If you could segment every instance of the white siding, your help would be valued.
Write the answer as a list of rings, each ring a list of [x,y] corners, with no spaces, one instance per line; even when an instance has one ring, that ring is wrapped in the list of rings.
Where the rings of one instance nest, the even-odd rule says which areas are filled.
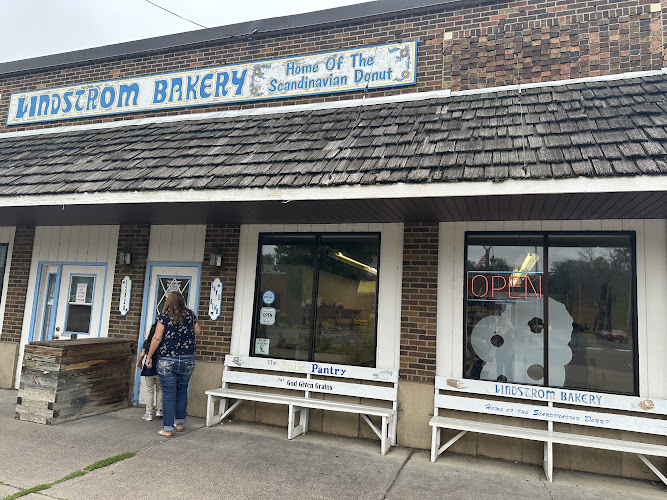
[[[607,220],[603,221],[537,221],[489,222],[485,226],[487,231],[556,231],[563,230],[576,231],[619,230],[634,231],[636,235],[637,290],[639,381],[640,397],[667,398],[667,324],[664,320],[667,295],[667,226],[666,220]],[[466,231],[480,230],[477,222],[465,223],[440,223],[438,286],[437,349],[436,375],[461,378],[463,370],[463,312],[464,236]]]
[[[381,232],[381,238],[377,330],[377,368],[395,369],[399,366],[400,348],[400,322],[402,273],[403,224],[309,224],[289,225],[278,224],[274,225],[241,225],[239,255],[231,345],[231,355],[249,356],[252,325],[252,318],[259,232]]]
[[[155,225],[151,227],[148,258],[149,262],[204,262],[204,244],[206,232],[206,225]]]

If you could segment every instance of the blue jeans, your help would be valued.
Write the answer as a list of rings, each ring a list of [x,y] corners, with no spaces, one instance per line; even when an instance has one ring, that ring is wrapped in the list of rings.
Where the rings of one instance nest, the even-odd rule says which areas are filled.
[[[194,370],[195,364],[194,355],[182,355],[171,357],[162,357],[158,359],[157,370],[163,394],[163,429],[166,431],[173,431],[175,424],[183,424],[185,420],[187,408],[187,400],[188,396],[187,391],[190,378]]]

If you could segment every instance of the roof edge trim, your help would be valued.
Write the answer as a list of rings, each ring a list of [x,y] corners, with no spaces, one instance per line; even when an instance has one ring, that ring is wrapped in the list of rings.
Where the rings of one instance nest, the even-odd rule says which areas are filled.
[[[667,175],[642,175],[636,176],[595,178],[583,177],[556,179],[513,179],[497,182],[487,180],[483,181],[424,183],[407,184],[403,183],[362,186],[347,186],[292,188],[243,188],[208,190],[189,190],[75,193],[52,195],[31,195],[0,197],[0,207],[32,207],[61,205],[65,208],[70,205],[105,205],[159,203],[172,203],[177,193],[179,202],[193,203],[222,201],[235,202],[273,201],[280,203],[307,201],[368,199],[395,199],[509,195],[530,193],[536,194],[590,193],[653,192],[667,190]]]

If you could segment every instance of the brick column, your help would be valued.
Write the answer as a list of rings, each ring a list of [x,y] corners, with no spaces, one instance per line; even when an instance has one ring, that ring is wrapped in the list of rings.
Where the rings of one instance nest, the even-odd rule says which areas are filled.
[[[131,266],[116,266],[114,278],[108,334],[109,338],[125,339],[138,341],[140,332],[146,269],[149,245],[150,231],[150,225],[121,225],[119,229],[117,252],[129,250],[132,256]],[[132,280],[132,287],[129,313],[123,317],[120,313],[119,308],[121,285],[122,280],[127,274]]]
[[[206,229],[204,260],[202,268],[201,285],[197,315],[203,333],[197,337],[197,359],[209,362],[224,362],[224,356],[230,352],[232,321],[233,315],[239,244],[240,240],[240,227],[235,225],[208,225]],[[208,312],[211,284],[216,277],[221,279],[223,286],[223,293],[220,317],[214,322],[209,319]],[[222,253],[222,267],[209,266],[209,256],[213,253]]]
[[[35,233],[35,228],[31,226],[16,226],[11,262],[9,270],[9,278],[6,299],[5,312],[0,341],[17,343],[21,341],[21,336],[28,285]]]
[[[437,298],[438,244],[438,224],[420,223],[405,223],[404,228],[404,248],[401,323],[400,376],[401,380],[434,383],[436,360],[436,320]]]

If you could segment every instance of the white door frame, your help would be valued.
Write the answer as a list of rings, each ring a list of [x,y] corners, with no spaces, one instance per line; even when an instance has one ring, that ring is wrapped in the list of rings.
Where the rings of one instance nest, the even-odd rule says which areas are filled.
[[[144,282],[143,301],[141,317],[139,341],[138,346],[141,347],[144,341],[144,335],[146,327],[146,320],[149,309],[153,305],[148,303],[150,287],[150,279],[154,267],[184,267],[196,269],[197,275],[197,285],[193,291],[191,287],[191,293],[194,293],[195,313],[199,302],[199,294],[201,287],[201,280],[202,262],[164,262],[148,261],[146,268],[146,272]],[[135,368],[135,377],[133,405],[137,405],[139,400],[139,387],[141,380],[140,370]]]

